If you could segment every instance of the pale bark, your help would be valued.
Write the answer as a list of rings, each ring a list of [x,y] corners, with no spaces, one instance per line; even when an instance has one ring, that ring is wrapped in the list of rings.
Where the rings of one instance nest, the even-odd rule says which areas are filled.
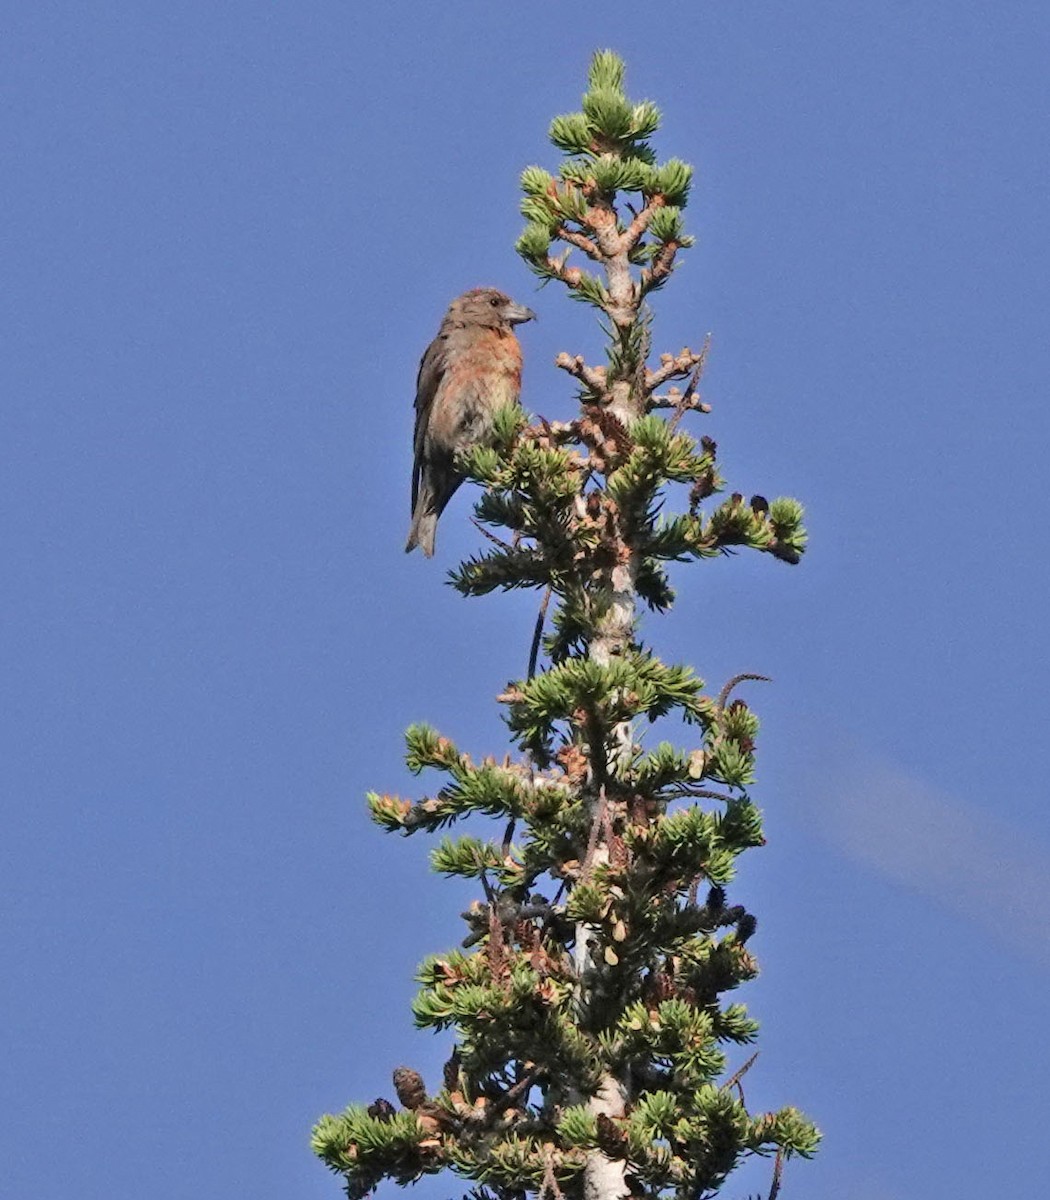
[[[622,1160],[614,1160],[599,1151],[594,1151],[588,1155],[584,1170],[583,1182],[584,1200],[622,1200],[630,1194],[626,1182],[626,1163]],[[587,1109],[597,1116],[602,1114],[613,1119],[625,1117],[629,1090],[624,1083],[611,1074],[606,1074],[602,1079],[598,1090],[589,1100]]]
[[[611,568],[605,586],[607,607],[598,634],[590,644],[590,657],[604,665],[626,652],[633,638],[636,609],[636,555],[628,546],[624,558]],[[584,1200],[624,1200],[629,1196],[625,1160],[611,1158],[598,1149],[587,1154],[583,1178]],[[639,299],[629,268],[626,251],[620,248],[606,263],[611,316],[619,324],[630,324],[637,320]],[[629,1083],[609,1072],[602,1076],[597,1090],[588,1100],[588,1111],[617,1121],[626,1115],[630,1094]],[[644,398],[632,380],[616,380],[607,398],[607,409],[627,425],[644,412]],[[614,729],[608,765],[614,775],[619,773],[631,751],[632,733],[630,724],[625,722]],[[586,929],[579,929],[577,943],[577,967],[593,970],[597,964],[591,963],[590,942]],[[591,864],[608,860],[608,849],[600,830]],[[596,810],[591,820],[599,818]]]

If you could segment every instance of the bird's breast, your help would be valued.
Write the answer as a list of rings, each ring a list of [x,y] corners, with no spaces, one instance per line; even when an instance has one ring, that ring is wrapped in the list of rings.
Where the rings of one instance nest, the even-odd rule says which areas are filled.
[[[505,381],[520,389],[522,362],[522,353],[520,344],[512,332],[487,329],[476,331],[460,345],[452,347],[450,358],[456,367],[486,380],[495,386]]]
[[[500,408],[517,402],[520,392],[522,359],[520,345],[513,334],[486,330],[474,332],[470,339],[449,347],[446,370],[431,416],[429,432],[434,444],[452,450],[461,450],[485,438],[491,428],[492,414]]]

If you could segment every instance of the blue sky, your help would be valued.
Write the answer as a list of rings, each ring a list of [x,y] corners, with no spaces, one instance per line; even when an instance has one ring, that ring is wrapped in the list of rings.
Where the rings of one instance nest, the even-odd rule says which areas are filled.
[[[389,1069],[407,1061],[434,1075],[446,1045],[411,1029],[412,969],[424,954],[456,942],[464,891],[425,874],[426,842],[385,837],[364,817],[363,792],[414,788],[400,762],[403,726],[425,718],[479,754],[506,746],[494,694],[524,667],[535,602],[528,595],[464,602],[443,585],[443,572],[477,544],[462,494],[443,521],[436,562],[403,555],[416,363],[450,297],[475,284],[501,285],[541,314],[525,330],[527,407],[557,418],[571,413],[572,389],[551,362],[560,349],[597,355],[601,340],[588,312],[535,283],[513,253],[519,168],[557,160],[544,138],[550,116],[576,107],[590,51],[608,44],[628,57],[630,90],[665,109],[658,149],[696,163],[699,182],[688,215],[700,242],[656,304],[657,350],[714,336],[706,393],[714,412],[691,427],[716,437],[731,486],[805,501],[813,550],[796,570],[755,555],[678,569],[679,606],[646,631],[664,658],[689,660],[714,686],[741,670],[775,677],[747,694],[764,718],[757,796],[771,844],[745,860],[736,895],[758,914],[762,978],[742,995],[764,1026],[747,1097],[756,1107],[796,1102],[823,1126],[827,1144],[816,1162],[791,1166],[782,1196],[820,1200],[1040,1194],[1047,1118],[1050,826],[1047,808],[1046,500],[1050,9],[1033,3],[666,3],[649,11],[613,0],[584,15],[558,3],[38,3],[7,7],[0,46],[5,349],[0,364],[0,661],[4,677],[2,886],[3,1192],[31,1198],[336,1197],[339,1188],[306,1149],[318,1113],[389,1092]],[[746,1175],[726,1196],[760,1188]]]

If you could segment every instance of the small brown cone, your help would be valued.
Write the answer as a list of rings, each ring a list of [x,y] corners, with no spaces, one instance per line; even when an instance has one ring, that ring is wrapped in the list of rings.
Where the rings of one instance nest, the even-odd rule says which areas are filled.
[[[626,1156],[627,1146],[627,1136],[624,1130],[606,1114],[602,1113],[597,1116],[597,1142],[602,1152],[611,1158],[622,1158]]]
[[[381,1097],[375,1100],[372,1104],[368,1106],[367,1112],[370,1117],[385,1123],[390,1121],[394,1116],[396,1112],[395,1108],[389,1101]]]
[[[393,1073],[393,1081],[399,1101],[406,1109],[415,1110],[425,1103],[427,1096],[425,1084],[420,1074],[411,1068],[405,1067],[397,1067]]]
[[[458,1091],[460,1087],[460,1075],[461,1057],[458,1047],[453,1050],[452,1054],[443,1066],[443,1080],[445,1089],[450,1092]]]

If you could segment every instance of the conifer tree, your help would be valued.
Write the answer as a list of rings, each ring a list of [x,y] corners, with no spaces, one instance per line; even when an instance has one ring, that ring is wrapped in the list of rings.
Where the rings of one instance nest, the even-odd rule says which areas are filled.
[[[407,730],[407,766],[444,777],[436,792],[414,801],[380,793],[368,798],[378,825],[399,834],[434,833],[478,812],[498,821],[493,839],[445,835],[431,854],[435,871],[477,881],[479,897],[466,912],[463,945],[425,959],[413,1012],[418,1026],[455,1034],[440,1083],[402,1066],[393,1073],[398,1104],[383,1099],[320,1118],[313,1148],[359,1200],[388,1178],[402,1185],[446,1168],[473,1183],[474,1200],[617,1200],[626,1197],[697,1199],[713,1195],[736,1164],[750,1154],[774,1157],[773,1195],[784,1158],[813,1154],[820,1134],[797,1109],[749,1113],[740,1083],[758,1024],[726,994],[758,973],[749,944],[757,919],[728,895],[738,854],[763,844],[761,813],[751,799],[758,718],[735,691],[751,674],[737,676],[712,695],[689,666],[663,663],[640,639],[640,608],[665,613],[674,599],[665,564],[712,558],[745,546],[797,564],[806,542],[797,501],[723,493],[714,440],[680,431],[686,413],[709,411],[697,390],[707,346],[651,358],[650,294],[664,286],[691,239],[682,226],[692,169],[677,158],[659,163],[649,141],[661,122],[656,105],[626,99],[622,59],[607,50],[594,55],[581,111],[554,119],[549,138],[564,156],[556,175],[534,165],[522,173],[524,229],[516,248],[533,272],[598,310],[607,339],[605,364],[562,353],[556,363],[579,384],[579,417],[567,423],[528,417],[519,407],[501,412],[494,441],[464,456],[461,469],[483,490],[475,508],[480,523],[504,531],[451,574],[451,583],[467,598],[513,588],[534,588],[552,601],[549,633],[534,638],[529,673],[498,696],[517,755],[476,760],[425,724]],[[644,739],[644,727],[664,717],[693,732],[688,746]]]

